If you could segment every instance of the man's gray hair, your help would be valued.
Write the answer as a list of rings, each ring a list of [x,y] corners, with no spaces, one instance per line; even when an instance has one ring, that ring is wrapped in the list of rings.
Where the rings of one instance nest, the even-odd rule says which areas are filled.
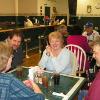
[[[94,45],[100,45],[100,35],[96,37],[94,41]]]

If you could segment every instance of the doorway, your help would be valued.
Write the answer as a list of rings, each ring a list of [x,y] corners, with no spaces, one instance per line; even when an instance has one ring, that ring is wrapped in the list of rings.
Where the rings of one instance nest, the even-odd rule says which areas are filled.
[[[46,5],[45,10],[45,16],[48,16],[50,19],[50,7],[47,7]]]

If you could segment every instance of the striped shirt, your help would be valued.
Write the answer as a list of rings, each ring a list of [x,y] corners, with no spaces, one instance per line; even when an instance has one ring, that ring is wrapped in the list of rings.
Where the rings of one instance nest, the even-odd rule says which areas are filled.
[[[10,75],[2,73],[0,73],[0,100],[44,100],[44,98],[43,94],[37,93],[36,93],[23,84],[22,82]]]

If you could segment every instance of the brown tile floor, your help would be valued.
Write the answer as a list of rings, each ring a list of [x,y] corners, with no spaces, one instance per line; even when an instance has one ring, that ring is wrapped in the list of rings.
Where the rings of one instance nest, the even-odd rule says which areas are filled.
[[[40,57],[38,51],[30,51],[29,53],[28,51],[29,58],[24,58],[23,63],[22,65],[25,66],[29,67],[30,66],[34,66],[38,64]]]

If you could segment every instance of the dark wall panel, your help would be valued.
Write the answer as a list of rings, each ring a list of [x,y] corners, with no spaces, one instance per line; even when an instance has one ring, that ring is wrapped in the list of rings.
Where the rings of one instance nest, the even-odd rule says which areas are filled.
[[[69,11],[70,15],[76,15],[77,5],[77,0],[68,0],[69,4]]]

